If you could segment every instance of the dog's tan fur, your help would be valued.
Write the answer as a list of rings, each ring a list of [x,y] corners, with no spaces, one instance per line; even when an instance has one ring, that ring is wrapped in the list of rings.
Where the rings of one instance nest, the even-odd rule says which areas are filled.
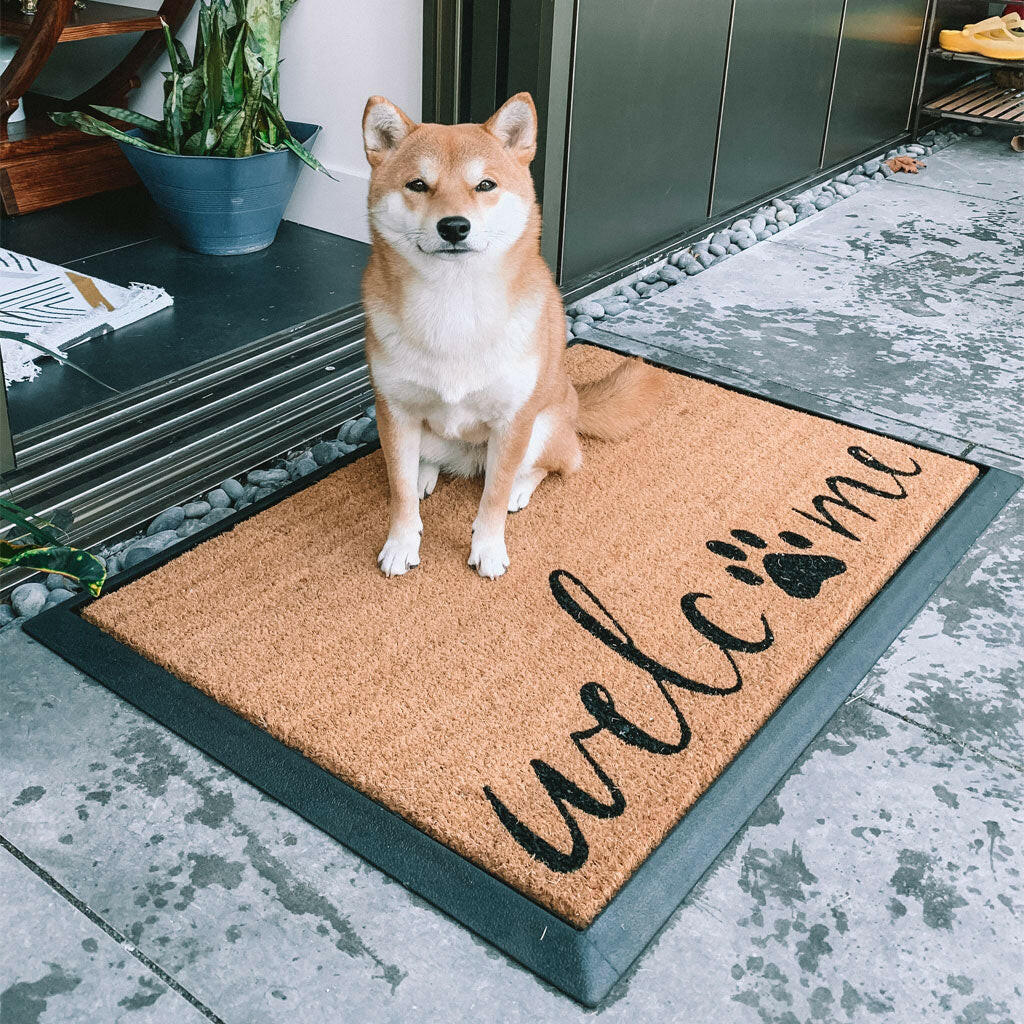
[[[469,562],[483,577],[499,577],[509,565],[504,539],[506,514],[524,506],[547,472],[571,473],[582,465],[579,433],[617,440],[639,425],[660,398],[659,375],[639,360],[624,364],[617,373],[576,392],[565,370],[566,329],[562,299],[539,249],[541,219],[528,167],[536,148],[537,122],[532,98],[523,92],[513,97],[484,125],[417,125],[386,98],[370,97],[363,115],[364,142],[371,172],[369,203],[372,251],[363,281],[368,360],[377,398],[378,422],[390,487],[390,530],[379,560],[384,573],[397,576],[418,563],[421,524],[418,502],[432,491],[439,470],[468,474],[484,470],[484,489],[473,530]],[[471,227],[465,241],[446,242],[438,232],[438,220],[452,216],[468,218]]]

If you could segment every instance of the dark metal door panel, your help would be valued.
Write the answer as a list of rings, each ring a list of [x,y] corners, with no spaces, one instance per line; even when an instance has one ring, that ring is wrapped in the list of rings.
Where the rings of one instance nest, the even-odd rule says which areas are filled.
[[[730,13],[730,0],[646,0],[641,4],[618,0],[579,0],[566,185],[561,280],[569,281],[677,235],[706,218]]]
[[[842,35],[832,108],[825,153],[825,164],[840,162],[892,137],[906,128],[912,97],[927,4],[925,0],[848,0]]]
[[[713,207],[714,214],[722,213],[788,183],[811,174],[819,168],[844,0],[737,0],[729,58]]]

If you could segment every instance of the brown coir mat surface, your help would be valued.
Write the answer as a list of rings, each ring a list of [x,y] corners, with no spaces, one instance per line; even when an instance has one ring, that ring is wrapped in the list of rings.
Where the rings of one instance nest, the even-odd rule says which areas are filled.
[[[977,470],[960,461],[677,374],[670,374],[668,400],[641,434],[622,444],[585,443],[585,466],[574,478],[546,480],[527,509],[508,520],[509,573],[498,581],[483,581],[465,565],[480,481],[443,481],[423,506],[422,565],[403,578],[384,579],[374,561],[385,534],[385,469],[378,450],[84,608],[85,617],[576,926],[588,924],[966,489]],[[621,357],[582,345],[569,351],[577,382],[604,374]]]

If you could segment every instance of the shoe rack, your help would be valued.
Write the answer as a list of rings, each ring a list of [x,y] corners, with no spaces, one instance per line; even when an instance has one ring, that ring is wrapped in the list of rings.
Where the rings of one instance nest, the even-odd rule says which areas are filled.
[[[996,59],[976,54],[950,52],[938,46],[939,32],[945,28],[957,29],[962,27],[964,6],[962,2],[957,3],[955,15],[949,10],[947,0],[930,0],[926,30],[926,40],[913,121],[913,133],[917,136],[922,117],[935,117],[984,124],[998,124],[1014,127],[1024,126],[1024,60]],[[974,68],[977,72],[971,80],[934,98],[926,99],[929,69],[953,62]],[[985,0],[979,0],[974,5],[977,9],[976,22],[989,18],[992,4]]]

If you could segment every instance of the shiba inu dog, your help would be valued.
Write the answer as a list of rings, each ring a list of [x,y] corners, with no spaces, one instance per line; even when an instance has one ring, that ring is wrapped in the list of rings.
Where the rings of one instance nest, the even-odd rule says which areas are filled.
[[[368,201],[372,251],[361,286],[367,322],[366,346],[389,485],[390,530],[377,560],[384,574],[397,577],[418,564],[422,525],[418,502],[433,492],[440,473],[484,476],[483,494],[472,529],[468,564],[486,579],[500,577],[510,565],[504,537],[507,514],[524,508],[547,473],[571,473],[582,466],[581,434],[612,440],[622,438],[645,419],[659,398],[661,375],[637,359],[577,393],[565,372],[566,327],[561,295],[540,252],[540,214],[529,169],[537,143],[537,116],[531,96],[522,92],[508,100],[485,124],[417,124],[387,99],[374,95],[366,104],[363,119],[364,150],[372,169]]]

